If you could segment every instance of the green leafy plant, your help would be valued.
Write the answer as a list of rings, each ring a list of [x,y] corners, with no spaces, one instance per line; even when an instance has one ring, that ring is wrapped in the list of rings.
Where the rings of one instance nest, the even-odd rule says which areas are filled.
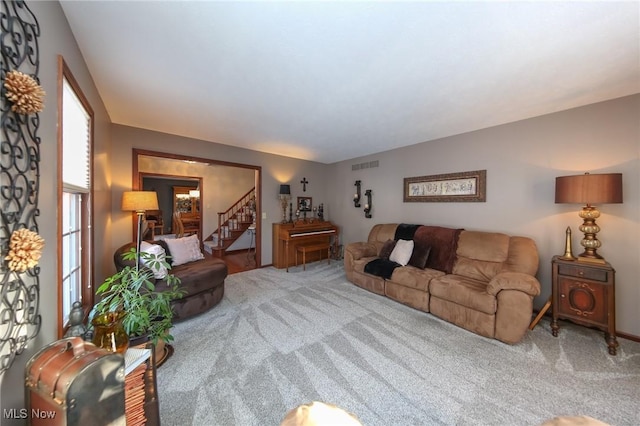
[[[186,292],[179,288],[180,279],[174,275],[168,273],[164,280],[169,288],[162,291],[156,291],[154,271],[171,268],[164,255],[141,252],[139,257],[141,261],[140,266],[135,266],[138,256],[136,249],[132,248],[123,254],[123,259],[129,262],[133,261],[132,265],[126,265],[122,269],[106,279],[97,289],[96,295],[100,296],[100,301],[94,306],[90,315],[90,319],[106,313],[124,311],[123,325],[127,333],[131,338],[145,335],[156,345],[160,337],[167,342],[173,341],[173,337],[169,332],[174,314],[171,305],[171,300],[180,297]]]

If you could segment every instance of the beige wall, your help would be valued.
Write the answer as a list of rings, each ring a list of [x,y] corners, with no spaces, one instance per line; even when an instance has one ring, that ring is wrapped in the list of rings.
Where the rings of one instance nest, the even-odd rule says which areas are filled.
[[[535,300],[539,308],[551,294],[551,256],[564,253],[565,229],[569,225],[573,232],[574,253],[579,254],[581,234],[577,228],[582,222],[577,214],[582,206],[554,204],[555,177],[572,174],[610,172],[623,172],[624,204],[599,205],[602,215],[597,222],[602,229],[598,237],[602,243],[601,253],[617,271],[616,282],[617,330],[640,337],[640,318],[637,308],[640,304],[640,195],[640,94],[434,141],[330,165],[330,208],[333,219],[343,227],[343,243],[366,239],[370,227],[375,223],[400,222],[438,225],[502,232],[532,237],[537,243],[540,255],[539,279],[542,285],[542,295]],[[417,176],[475,170],[487,169],[487,198],[485,203],[403,203],[403,178]],[[354,181],[362,180],[362,189],[373,189],[373,219],[365,219],[362,209],[353,207]],[[379,168],[351,171],[351,165],[374,160],[379,160]]]
[[[41,34],[39,40],[40,82],[46,93],[44,111],[39,114],[40,124],[38,135],[41,139],[40,185],[39,202],[40,215],[37,219],[39,231],[46,243],[40,263],[40,311],[42,326],[38,335],[29,345],[28,349],[15,359],[13,366],[0,377],[0,409],[24,408],[24,366],[28,360],[38,349],[57,339],[57,247],[57,185],[57,55],[62,55],[95,112],[95,145],[94,204],[95,260],[93,264],[96,277],[105,277],[105,268],[111,268],[111,244],[110,221],[111,199],[109,159],[110,121],[70,30],[65,17],[58,2],[27,2],[39,23]],[[2,418],[2,425],[24,424],[24,421],[13,421]]]

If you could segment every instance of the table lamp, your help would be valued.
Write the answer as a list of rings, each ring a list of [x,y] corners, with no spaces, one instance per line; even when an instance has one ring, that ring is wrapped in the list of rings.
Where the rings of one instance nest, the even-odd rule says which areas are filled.
[[[124,191],[122,197],[121,209],[124,211],[136,211],[138,218],[137,227],[136,250],[139,259],[139,256],[142,233],[142,218],[147,210],[159,210],[156,191]],[[135,262],[137,267],[139,262]]]
[[[595,204],[623,203],[622,188],[622,174],[618,173],[602,174],[592,174],[586,173],[582,175],[562,176],[556,178],[555,197],[555,203],[571,203],[585,205],[578,215],[583,219],[583,223],[579,226],[579,230],[584,233],[584,238],[580,241],[585,251],[578,256],[578,261],[589,261],[599,263],[605,263],[604,258],[597,253],[597,249],[601,247],[601,243],[597,238],[596,234],[601,230],[595,221],[600,215]]]

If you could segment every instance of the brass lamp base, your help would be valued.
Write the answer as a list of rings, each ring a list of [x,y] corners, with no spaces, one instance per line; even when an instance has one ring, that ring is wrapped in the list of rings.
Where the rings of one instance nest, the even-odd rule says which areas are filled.
[[[584,238],[580,241],[585,250],[578,257],[578,261],[588,262],[602,264],[606,263],[603,257],[597,254],[597,249],[601,247],[601,243],[597,238],[596,234],[600,231],[600,227],[596,224],[595,220],[600,216],[600,213],[595,206],[587,205],[579,212],[579,216],[583,219],[583,224],[579,226],[579,230],[584,233]]]
[[[592,258],[580,256],[578,256],[577,260],[580,262],[590,263],[601,264],[605,264],[607,263],[605,259],[603,258]]]

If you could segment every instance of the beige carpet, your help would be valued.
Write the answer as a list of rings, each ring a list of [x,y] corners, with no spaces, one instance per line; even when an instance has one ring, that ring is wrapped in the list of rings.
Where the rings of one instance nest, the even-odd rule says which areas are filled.
[[[562,321],[559,338],[551,336],[548,318],[544,320],[518,344],[512,346],[476,335],[426,314],[361,289],[346,281],[340,262],[315,262],[306,268],[291,268],[289,273],[269,267],[228,276],[224,300],[209,312],[175,326],[175,354],[157,371],[162,425],[278,425],[290,408],[316,399],[337,405],[356,415],[364,425],[537,425],[557,415],[587,415],[614,425],[640,425],[640,344],[621,338],[617,357],[608,355],[602,333]]]

